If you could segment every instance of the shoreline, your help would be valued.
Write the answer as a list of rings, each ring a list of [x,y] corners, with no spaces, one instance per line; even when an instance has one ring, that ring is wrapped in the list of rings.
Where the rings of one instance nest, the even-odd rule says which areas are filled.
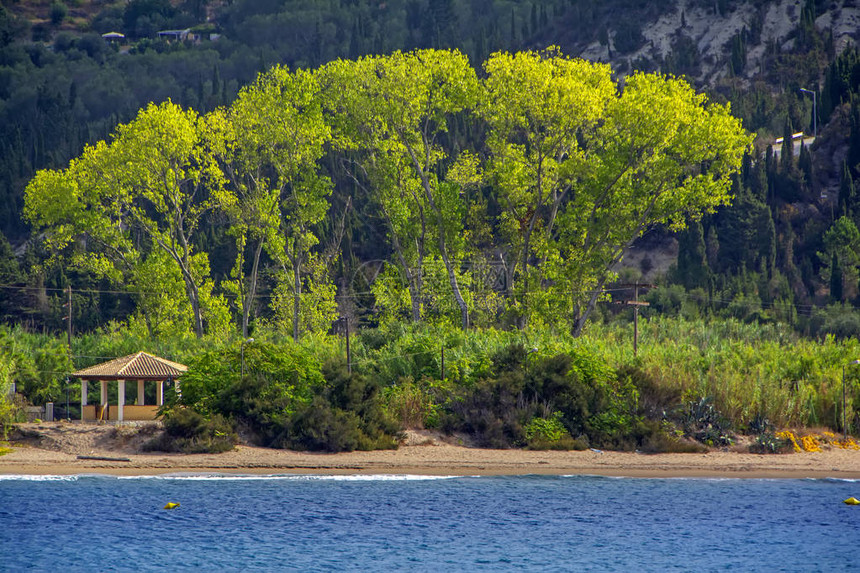
[[[410,430],[399,449],[362,452],[322,453],[301,452],[242,445],[221,454],[182,454],[142,451],[158,426],[125,426],[42,423],[18,425],[6,453],[0,456],[0,475],[31,475],[35,476],[101,474],[123,476],[153,476],[169,474],[301,475],[401,475],[451,476],[536,475],[586,475],[645,478],[686,478],[819,479],[826,478],[860,480],[860,450],[824,446],[822,451],[767,455],[744,453],[739,445],[733,449],[713,449],[704,453],[673,453],[651,454],[597,450],[567,451],[498,450],[468,447],[436,432]]]
[[[397,450],[327,454],[297,452],[245,446],[220,454],[125,454],[129,461],[78,459],[76,454],[29,447],[14,446],[11,452],[0,457],[0,475],[68,475],[101,474],[121,476],[154,476],[170,474],[277,475],[411,475],[444,476],[544,475],[588,475],[641,478],[834,479],[860,480],[860,451],[846,450],[769,455],[714,451],[703,454],[639,454],[626,452],[489,450],[442,444],[432,445],[406,445]],[[117,456],[117,452],[92,452],[104,456]]]

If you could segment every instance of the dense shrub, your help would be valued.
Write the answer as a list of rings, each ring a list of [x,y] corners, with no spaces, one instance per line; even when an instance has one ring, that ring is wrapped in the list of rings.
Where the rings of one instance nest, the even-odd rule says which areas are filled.
[[[344,364],[331,362],[322,367],[326,382],[320,393],[311,402],[300,409],[292,419],[282,445],[296,449],[334,452],[341,451],[387,449],[398,447],[399,427],[387,414],[381,401],[379,384],[355,372],[349,373]]]
[[[383,401],[387,412],[402,428],[413,429],[436,428],[439,424],[440,407],[436,397],[444,392],[445,383],[435,383],[431,379],[425,378],[418,382],[414,382],[409,376],[400,380],[397,384],[384,388],[382,394]]]
[[[666,419],[667,415],[681,403],[681,393],[679,389],[661,384],[650,374],[637,366],[631,365],[625,365],[618,369],[618,380],[628,380],[635,388],[637,393],[637,414],[652,420],[661,420]]]
[[[181,403],[206,416],[220,414],[233,420],[259,445],[278,447],[285,442],[293,415],[311,401],[315,393],[324,383],[320,365],[311,351],[299,344],[290,341],[281,343],[258,342],[202,353],[192,360],[187,373],[183,376]],[[246,375],[241,376],[243,359]]]
[[[711,398],[705,397],[688,402],[681,413],[681,421],[685,434],[709,446],[724,446],[731,445],[733,441],[731,422],[716,409]]]
[[[218,453],[231,450],[238,443],[238,438],[232,424],[222,416],[217,414],[208,420],[198,413],[186,408],[178,408],[167,413],[164,420],[164,431],[158,436],[145,444],[144,449],[149,450],[185,453]]]
[[[448,401],[441,428],[449,432],[464,432],[474,437],[479,446],[494,448],[503,448],[524,445],[526,440],[524,425],[534,417],[540,415],[538,404],[526,401],[524,394],[525,384],[525,364],[526,352],[522,345],[514,345],[504,349],[493,358],[493,369],[491,377],[479,379],[472,387],[459,387],[454,389]]]
[[[252,374],[225,388],[216,398],[213,410],[235,421],[247,431],[252,440],[259,445],[271,447],[281,447],[285,439],[290,421],[297,408],[297,402],[291,394],[273,392],[266,377],[258,374]],[[299,401],[298,408],[302,405],[303,401]]]
[[[479,379],[472,387],[460,387],[454,390],[446,405],[447,412],[443,419],[443,430],[464,432],[473,436],[479,445],[495,448],[522,446],[534,441],[533,446],[545,446],[553,441],[562,442],[574,449],[607,443],[613,432],[623,432],[619,425],[626,421],[619,414],[607,381],[602,379],[601,360],[581,350],[574,356],[563,354],[533,359],[521,344],[514,344],[498,352],[493,359],[493,366],[488,377]],[[558,440],[549,439],[539,433],[536,442],[534,430],[540,419],[558,421],[568,436],[577,438],[570,441],[555,433]],[[530,428],[531,437],[525,431]],[[544,429],[550,428],[544,422]]]
[[[793,451],[793,444],[788,440],[781,438],[770,432],[766,432],[756,436],[754,442],[749,447],[750,453],[763,454],[769,454],[788,453]]]
[[[370,447],[360,448],[362,437],[360,427],[360,421],[354,412],[349,412],[333,407],[323,396],[316,396],[311,403],[299,410],[291,421],[289,433],[284,435],[284,440],[278,445],[299,450],[324,451],[332,452],[351,451],[358,449],[375,449]]]
[[[561,412],[555,412],[551,417],[535,417],[527,424],[524,430],[527,442],[526,447],[533,450],[583,450],[587,448],[587,442],[582,439],[574,440],[571,436],[561,420]]]

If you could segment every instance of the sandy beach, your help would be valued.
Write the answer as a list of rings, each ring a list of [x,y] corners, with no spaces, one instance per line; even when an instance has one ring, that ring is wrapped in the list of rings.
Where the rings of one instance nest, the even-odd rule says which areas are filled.
[[[55,423],[51,424],[22,424],[10,444],[11,451],[0,457],[0,474],[39,475],[105,474],[122,475],[151,475],[171,473],[296,474],[402,474],[425,475],[595,475],[641,477],[805,478],[823,478],[860,479],[860,451],[835,448],[822,451],[772,455],[762,455],[720,450],[691,454],[647,454],[591,450],[566,452],[480,449],[450,443],[450,439],[428,432],[409,432],[403,445],[397,450],[327,454],[288,451],[240,445],[232,451],[220,454],[173,454],[141,452],[140,446],[148,434],[136,428]]]

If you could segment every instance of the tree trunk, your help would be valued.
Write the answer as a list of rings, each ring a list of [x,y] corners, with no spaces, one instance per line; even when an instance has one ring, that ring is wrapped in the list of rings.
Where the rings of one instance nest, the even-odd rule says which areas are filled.
[[[428,177],[422,168],[416,156],[412,147],[406,138],[401,137],[411,157],[414,166],[420,177],[423,189],[428,202],[436,215],[437,221],[440,254],[445,265],[449,280],[455,300],[460,310],[463,331],[469,329],[469,317],[468,306],[462,296],[452,264],[448,255],[447,250],[443,217],[442,213],[435,201]]]
[[[187,263],[187,257],[182,257],[173,249],[169,247],[160,239],[156,238],[157,243],[168,252],[178,265],[185,285],[187,296],[192,307],[194,328],[195,334],[198,339],[202,338],[204,333],[202,314],[199,297],[199,290],[190,271],[189,265]]]
[[[422,249],[419,246],[419,254],[418,277],[413,273],[404,255],[402,247],[393,227],[389,222],[389,226],[391,230],[392,243],[398,258],[406,276],[408,288],[410,293],[412,312],[412,320],[416,323],[420,322],[421,318],[421,277],[423,256],[421,253]]]
[[[293,264],[294,284],[293,324],[293,337],[295,341],[299,341],[299,318],[300,306],[301,284],[301,255],[297,253]]]
[[[186,287],[186,291],[192,308],[195,334],[198,339],[202,338],[204,333],[204,329],[198,289],[187,269],[183,268],[182,272]]]
[[[415,273],[413,273],[402,254],[398,251],[398,257],[406,275],[408,289],[410,293],[410,297],[412,317],[413,322],[417,323],[421,321],[421,304],[420,279],[416,279]],[[421,273],[420,265],[417,273]]]
[[[259,262],[263,245],[263,240],[261,239],[256,248],[250,278],[250,282],[247,296],[243,302],[242,331],[243,340],[248,337],[248,331],[249,317],[256,291],[257,283]]]
[[[595,290],[590,297],[585,309],[584,312],[579,313],[579,315],[575,320],[571,334],[575,337],[579,337],[583,331],[588,318],[593,311],[602,289],[603,281],[601,281],[600,287]]]

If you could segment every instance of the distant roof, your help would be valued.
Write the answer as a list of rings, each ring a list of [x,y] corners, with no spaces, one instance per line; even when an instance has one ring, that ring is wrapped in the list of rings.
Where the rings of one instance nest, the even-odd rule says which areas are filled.
[[[73,372],[72,375],[83,379],[102,380],[121,379],[132,380],[161,380],[178,377],[187,370],[187,366],[143,352],[134,354],[112,360]]]
[[[108,39],[116,39],[125,38],[124,34],[116,32],[111,32],[103,34],[102,33],[102,37]]]

